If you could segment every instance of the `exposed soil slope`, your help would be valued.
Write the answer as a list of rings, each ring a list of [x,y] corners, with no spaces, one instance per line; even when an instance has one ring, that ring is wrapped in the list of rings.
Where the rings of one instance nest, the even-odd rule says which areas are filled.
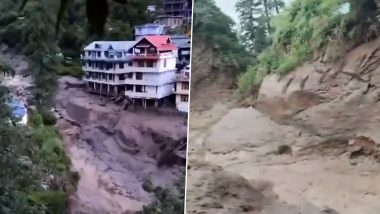
[[[321,62],[308,62],[282,78],[275,75],[269,76],[265,79],[260,89],[256,107],[244,109],[238,108],[229,110],[221,107],[222,103],[213,109],[196,114],[197,120],[190,120],[190,163],[196,159],[204,158],[205,161],[221,166],[223,170],[240,175],[253,184],[259,181],[265,181],[270,183],[277,202],[289,204],[298,209],[298,213],[307,214],[311,213],[376,214],[379,210],[380,190],[377,185],[380,181],[379,152],[380,136],[378,130],[380,126],[380,39],[357,47],[335,64],[325,64]],[[256,198],[251,200],[254,205],[258,200],[264,209],[260,213],[292,213],[284,210],[280,211]],[[200,182],[212,182],[211,178],[197,176],[189,176],[189,184]],[[190,191],[201,197],[198,185],[189,185]],[[194,206],[202,213],[213,213],[198,204]],[[223,212],[229,208],[222,205],[218,211]],[[214,195],[218,192],[210,189]],[[201,196],[209,197],[210,193]],[[195,200],[189,196],[187,200]],[[264,194],[268,199],[272,198]],[[194,202],[188,202],[190,206]],[[250,213],[244,211],[238,213]]]
[[[84,92],[81,81],[70,78],[61,78],[59,92],[57,96],[57,107],[61,118],[59,122],[60,129],[64,137],[64,141],[67,152],[71,159],[74,170],[79,172],[80,178],[76,194],[72,196],[71,205],[72,213],[81,213],[102,214],[107,213],[118,214],[140,210],[142,206],[152,201],[152,195],[142,188],[145,179],[150,178],[155,185],[171,187],[184,167],[184,160],[177,156],[163,156],[168,147],[183,143],[186,139],[186,119],[180,116],[159,115],[155,113],[123,111],[123,106],[118,106],[104,98]],[[163,167],[158,167],[158,161],[163,163]]]

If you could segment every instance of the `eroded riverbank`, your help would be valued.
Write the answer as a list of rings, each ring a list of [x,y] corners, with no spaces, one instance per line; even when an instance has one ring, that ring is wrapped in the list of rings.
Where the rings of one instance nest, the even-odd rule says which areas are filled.
[[[72,213],[112,213],[116,214],[140,210],[142,206],[148,204],[153,198],[152,194],[145,191],[142,187],[145,179],[151,179],[154,185],[172,188],[174,183],[184,169],[184,163],[180,157],[169,157],[168,164],[158,168],[158,160],[161,159],[166,147],[184,142],[186,138],[187,130],[184,117],[178,116],[158,115],[157,113],[124,111],[122,106],[114,105],[111,101],[96,95],[90,95],[82,89],[81,82],[72,78],[61,78],[57,98],[57,109],[60,115],[59,126],[64,139],[64,144],[67,152],[72,161],[73,169],[79,172],[80,178],[77,191],[71,198]]]
[[[153,193],[143,190],[143,184],[149,179],[154,185],[174,189],[174,182],[184,173],[185,163],[183,155],[177,156],[167,152],[170,146],[181,145],[185,142],[187,133],[186,120],[183,116],[171,115],[160,115],[156,113],[123,111],[121,106],[115,105],[110,101],[95,95],[91,95],[84,91],[80,80],[68,77],[64,77],[59,80],[59,85],[56,102],[56,112],[59,116],[58,125],[60,133],[63,137],[64,148],[71,161],[73,171],[78,171],[80,178],[76,191],[70,198],[70,213],[77,214],[113,214],[132,213],[140,209],[155,199]],[[10,53],[6,50],[2,50],[5,59],[16,72],[15,76],[7,76],[2,78],[2,82],[10,89],[13,96],[28,105],[33,85],[28,69],[27,59],[16,54]],[[159,159],[162,166],[158,166]]]

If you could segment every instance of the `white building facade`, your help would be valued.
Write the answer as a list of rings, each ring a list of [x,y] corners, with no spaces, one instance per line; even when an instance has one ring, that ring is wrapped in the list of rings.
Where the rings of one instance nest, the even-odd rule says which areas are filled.
[[[188,113],[189,107],[189,88],[190,74],[190,70],[191,70],[189,66],[186,66],[185,68],[176,75],[176,87],[175,91],[176,95],[176,107],[178,111]]]
[[[173,94],[176,78],[175,74],[176,66],[177,48],[172,43],[169,37],[160,35],[156,36],[146,36],[141,38],[137,41],[115,42],[94,42],[85,48],[82,57],[82,67],[85,73],[84,80],[87,84],[88,90],[94,93],[103,94],[112,96],[125,95],[133,100],[142,100],[143,105],[146,107],[146,100],[155,100],[157,105],[159,100]]]

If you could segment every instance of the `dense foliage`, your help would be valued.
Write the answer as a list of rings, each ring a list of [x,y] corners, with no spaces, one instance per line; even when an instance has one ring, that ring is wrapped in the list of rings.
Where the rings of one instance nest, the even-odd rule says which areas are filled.
[[[284,2],[280,0],[239,0],[236,4],[236,10],[239,14],[240,24],[239,28],[240,32],[240,40],[247,50],[256,55],[262,52],[266,47],[270,45],[270,40],[269,36],[273,30],[270,20],[274,14],[278,14],[283,6],[284,6]]]
[[[221,70],[228,71],[232,70],[237,72],[243,71],[248,64],[252,63],[252,58],[246,49],[238,40],[237,34],[234,30],[234,26],[235,24],[232,19],[223,13],[215,4],[214,0],[196,0],[194,7],[194,20],[193,29],[194,41],[198,41],[202,40],[206,42],[208,47],[212,48],[216,55],[214,65],[216,72]]]
[[[57,39],[55,26],[57,14],[60,9],[60,2],[47,0],[29,1],[20,12],[23,0],[2,0],[0,6],[0,43],[4,43],[13,49],[26,55],[30,62],[30,73],[35,84],[33,88],[33,99],[29,101],[31,105],[35,105],[37,109],[29,113],[28,126],[20,126],[14,121],[6,103],[10,91],[0,85],[0,213],[9,214],[55,214],[66,213],[67,197],[74,190],[78,176],[69,171],[70,162],[63,149],[62,140],[55,125],[56,119],[50,110],[54,104],[53,99],[57,84],[57,75],[64,74],[74,74],[79,77],[81,76],[78,59],[81,48],[85,42],[100,36],[91,34],[94,26],[87,25],[86,0],[72,1],[65,10],[59,25],[61,29]],[[151,20],[150,14],[145,13],[146,5],[153,1],[145,0],[131,0],[129,5],[122,5],[110,2],[108,6],[110,10],[109,23],[105,24],[106,30],[102,38],[113,39],[132,39],[132,33],[131,26],[144,23]],[[0,60],[0,72],[13,73],[13,69],[2,60]],[[72,57],[69,62],[66,57]]]
[[[379,23],[376,17],[378,14],[376,2],[372,0],[296,0],[292,4],[271,21],[274,29],[271,38],[272,42],[270,46],[260,53],[255,64],[249,67],[246,72],[240,79],[238,84],[240,93],[246,92],[251,88],[260,83],[265,75],[272,73],[284,74],[290,71],[301,63],[314,57],[321,57],[327,62],[339,59],[348,49],[378,36],[378,31]],[[344,12],[344,6],[349,6],[349,10]]]

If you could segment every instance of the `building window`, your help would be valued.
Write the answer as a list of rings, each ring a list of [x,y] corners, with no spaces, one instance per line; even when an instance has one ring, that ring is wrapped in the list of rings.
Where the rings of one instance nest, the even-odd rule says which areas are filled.
[[[184,95],[181,95],[181,102],[188,102],[188,96]]]
[[[113,80],[113,78],[112,74],[108,74],[108,80]]]
[[[124,67],[124,62],[120,62],[119,64],[119,68],[123,69]]]
[[[101,48],[101,45],[99,44],[95,44],[95,48]]]
[[[141,85],[137,85],[135,86],[136,88],[136,92],[138,92],[142,93],[143,91],[143,87]]]
[[[119,76],[119,80],[125,80],[125,74],[120,74]]]
[[[167,62],[165,58],[164,60],[164,67],[168,66],[167,65]]]
[[[133,62],[128,62],[128,66],[131,67],[133,66]]]
[[[105,57],[109,57],[109,52],[108,51],[104,51],[104,53]]]
[[[127,77],[125,78],[129,79],[132,79],[133,77],[133,73],[127,73]]]
[[[184,90],[188,90],[189,88],[189,83],[182,83],[182,89]]]
[[[136,75],[136,80],[142,80],[143,78],[143,73],[139,72],[137,72]]]
[[[154,64],[153,61],[147,61],[147,67],[153,67]]]
[[[127,83],[126,87],[126,91],[133,91],[133,85],[128,85]]]
[[[138,67],[145,67],[145,65],[144,61],[139,61],[138,63]]]
[[[116,55],[119,59],[120,58],[122,57],[122,52],[117,52]]]
[[[88,56],[91,56],[91,51],[86,52],[88,53]]]
[[[97,56],[100,57],[101,57],[101,52],[99,51],[97,51]]]

